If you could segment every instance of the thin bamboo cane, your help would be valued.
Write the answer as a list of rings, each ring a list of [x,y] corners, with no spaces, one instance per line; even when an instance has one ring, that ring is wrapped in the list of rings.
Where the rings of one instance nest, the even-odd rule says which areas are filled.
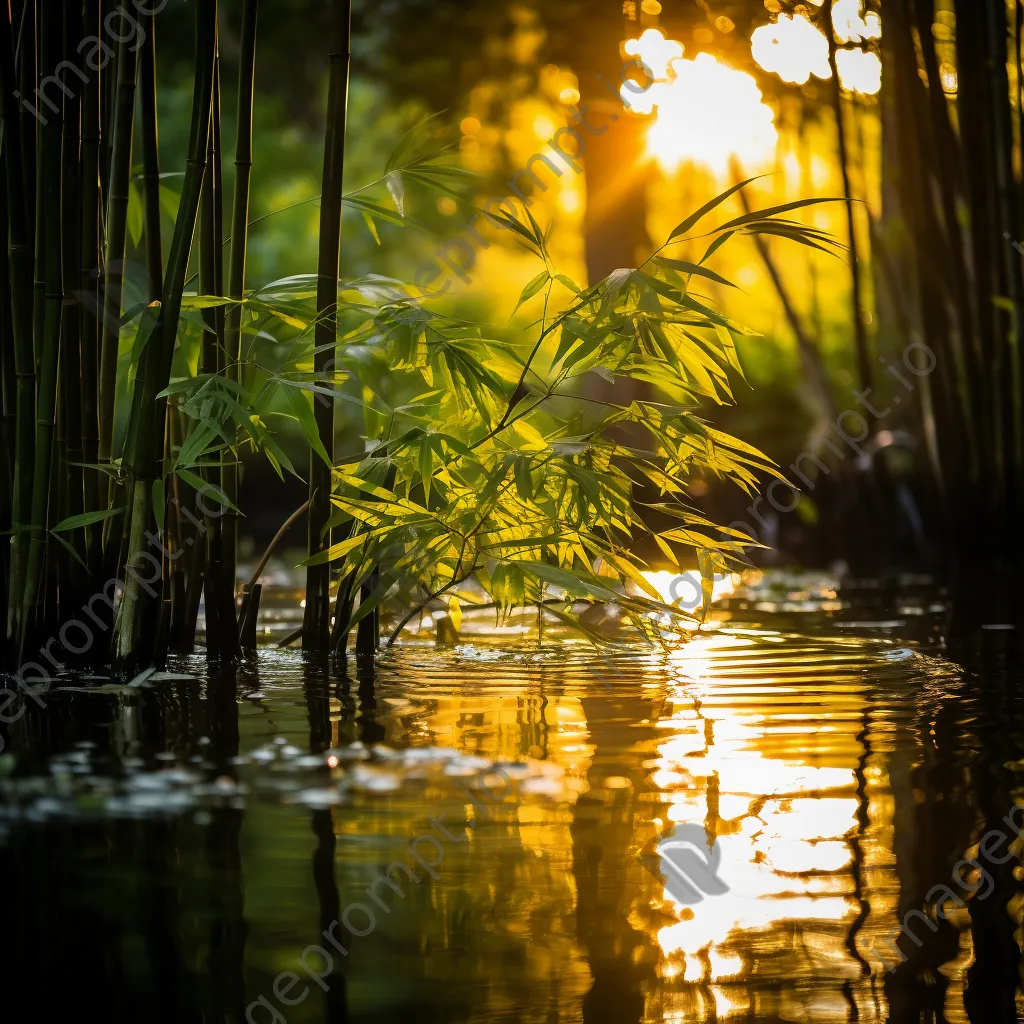
[[[159,140],[157,108],[155,29],[155,13],[149,15],[145,25],[146,38],[142,47],[139,72],[141,111],[141,133],[143,153],[143,190],[144,236],[148,281],[148,301],[159,300],[163,276],[163,265],[161,237]]]
[[[331,365],[332,353],[331,346],[337,335],[336,319],[340,260],[342,188],[350,60],[351,22],[351,0],[333,0],[334,37],[330,61],[330,79],[320,220],[320,238],[317,277],[317,322],[315,333],[314,371],[325,374]],[[330,640],[329,563],[307,566],[303,637],[303,649],[324,654],[328,649]],[[331,470],[315,452],[311,452],[309,491],[310,496],[308,550],[311,557],[331,545],[327,525],[330,513]],[[314,413],[321,442],[333,463],[334,447],[334,406],[315,403]]]
[[[16,377],[13,358],[14,334],[9,285],[9,255],[7,245],[0,243],[0,531],[8,531],[12,525],[15,448],[16,402]],[[6,622],[9,598],[10,544],[0,544],[0,622]],[[7,196],[5,188],[0,188],[0,239],[6,239],[8,230]],[[0,162],[4,157],[0,151]]]
[[[1000,406],[1006,413],[1002,426],[1003,450],[1000,457],[1006,469],[996,507],[1003,521],[994,524],[998,533],[998,545],[1005,549],[1016,530],[1011,515],[1015,481],[1024,469],[1021,461],[1024,457],[1024,423],[1019,403],[1015,403],[1012,385],[1020,372],[1019,342],[1024,332],[1024,288],[1019,257],[1011,245],[998,245],[996,264],[999,269],[1000,286],[997,294],[1008,296],[1009,302],[1000,333],[995,339],[995,368],[1001,393]],[[987,19],[990,74],[988,78],[992,129],[992,173],[994,177],[997,221],[1013,239],[1019,236],[1020,220],[1017,207],[1013,165],[1014,160],[1009,85],[1006,69],[1008,54],[1009,28],[1005,3],[987,5]]]
[[[35,0],[25,0],[18,23],[15,27],[17,42],[17,68],[18,84],[21,100],[18,108],[21,144],[21,158],[24,186],[24,209],[26,222],[30,225],[35,222],[36,186],[37,130],[42,123],[34,93],[37,81],[36,62],[36,24],[37,20]],[[34,240],[30,238],[30,250],[34,244]]]
[[[215,56],[211,120],[206,168],[200,210],[200,288],[204,294],[221,295],[223,288],[222,188],[220,101],[220,53]],[[239,653],[237,624],[233,585],[227,581],[221,511],[207,504],[206,525],[207,565],[205,575],[208,656],[223,661],[235,660]],[[202,356],[204,372],[212,374],[224,373],[224,352],[225,322],[222,306],[203,311],[205,325]],[[224,456],[217,456],[218,467],[203,470],[203,476],[209,484],[221,488],[224,466]]]
[[[133,397],[133,432],[127,452],[127,465],[131,474],[131,504],[126,528],[128,557],[134,561],[143,549],[152,518],[152,484],[160,472],[165,443],[166,400],[156,397],[168,385],[189,258],[195,230],[206,162],[213,84],[216,40],[217,4],[212,1],[195,5],[196,39],[196,62],[189,146],[180,202],[165,273],[161,305],[151,336],[142,354]],[[144,647],[142,634],[148,593],[133,576],[129,581],[120,607],[115,640],[115,659],[123,669],[139,663]]]
[[[31,530],[22,604],[22,619],[17,644],[19,656],[32,629],[36,615],[36,600],[40,593],[49,507],[57,399],[62,303],[61,168],[63,114],[52,114],[41,133],[42,146],[40,158],[43,186],[39,206],[44,211],[45,231],[45,322],[40,336],[39,371],[36,412],[36,435],[31,514]],[[56,8],[43,7],[40,20],[41,58],[44,67],[56,67],[61,53],[62,27]]]
[[[102,212],[102,197],[100,187],[100,136],[101,70],[91,73],[82,90],[81,201],[81,243],[79,264],[80,333],[83,461],[89,465],[97,464],[99,456],[99,431],[100,285],[101,270],[100,227]],[[91,576],[98,574],[102,555],[102,527],[97,523],[86,528],[86,562]],[[97,470],[86,470],[83,481],[85,508],[90,511],[101,508],[101,476]],[[100,0],[84,0],[84,33],[97,35],[100,30]]]
[[[231,241],[228,275],[228,296],[239,300],[244,296],[252,161],[252,130],[255,57],[259,0],[245,0],[243,7],[240,46],[240,60],[236,128],[235,176],[232,210]],[[242,308],[234,306],[227,315],[225,339],[226,372],[231,381],[240,382]],[[225,575],[233,584],[237,573],[237,545],[238,529],[237,516],[230,508],[224,514],[224,551]],[[239,468],[235,460],[225,466],[223,481],[226,497],[237,506],[239,493]]]
[[[101,86],[100,105],[100,117],[102,127],[100,149],[100,179],[102,192],[105,198],[109,195],[111,169],[112,165],[115,112],[119,63],[118,54],[115,52],[105,74],[101,74],[99,81]],[[104,21],[115,14],[118,3],[113,0],[100,0],[100,17]],[[105,38],[101,33],[100,38]]]
[[[80,190],[81,100],[77,88],[65,100],[62,165],[62,305],[60,366],[61,378],[61,434],[63,442],[57,478],[64,487],[64,502],[59,514],[61,519],[85,512],[83,460],[80,304],[77,292],[80,248]],[[77,71],[80,59],[74,48],[82,36],[81,7],[70,3],[64,9],[64,48],[67,62]],[[71,590],[62,594],[62,604],[77,606],[85,588],[80,559],[67,558],[65,552],[54,548],[54,553],[66,567]],[[81,555],[85,554],[85,530],[78,530],[65,538]]]
[[[13,470],[12,525],[17,529],[12,539],[8,591],[12,596],[7,615],[7,635],[12,641],[20,631],[20,602],[13,596],[22,594],[29,537],[18,529],[31,521],[31,500],[35,437],[35,370],[33,336],[32,272],[33,258],[26,201],[24,146],[34,144],[34,133],[31,141],[22,139],[22,125],[14,94],[16,87],[12,28],[7,4],[0,4],[0,110],[4,131],[3,154],[8,211],[9,283],[14,350],[13,361],[15,377],[15,453]]]
[[[854,205],[849,172],[849,158],[841,90],[836,62],[836,40],[830,11],[825,13],[824,21],[828,43],[828,57],[832,75],[832,101],[837,131],[839,161],[842,178],[846,210],[849,241],[852,317],[860,387],[867,390],[873,386],[874,372],[865,327],[862,294],[861,269]]]
[[[103,266],[101,344],[99,386],[99,458],[102,463],[110,460],[114,453],[115,407],[121,308],[124,278],[126,241],[136,97],[137,51],[129,45],[131,36],[125,36],[128,41],[119,43],[117,62],[117,76],[106,214]]]
[[[37,372],[42,342],[41,338],[44,324],[46,287],[45,276],[45,210],[43,204],[43,167],[42,162],[43,134],[40,129],[36,134],[35,193],[38,198],[35,209],[35,218],[33,227],[34,239],[32,247],[33,257],[32,319],[33,333],[33,349]]]

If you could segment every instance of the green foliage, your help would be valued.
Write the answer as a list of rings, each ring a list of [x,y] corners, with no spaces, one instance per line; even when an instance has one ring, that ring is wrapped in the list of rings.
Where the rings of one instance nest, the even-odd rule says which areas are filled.
[[[341,575],[358,587],[380,571],[375,591],[353,616],[351,625],[394,589],[415,607],[473,577],[503,612],[542,600],[563,621],[589,633],[575,612],[581,601],[615,601],[640,634],[654,640],[685,614],[664,602],[642,574],[647,566],[634,550],[637,541],[650,534],[669,563],[678,567],[694,552],[705,579],[742,559],[749,537],[711,523],[687,499],[687,483],[696,472],[730,481],[752,494],[760,474],[778,475],[774,465],[756,449],[713,428],[697,413],[702,404],[733,402],[730,374],[741,374],[732,336],[753,333],[721,314],[697,289],[702,279],[720,280],[712,271],[657,252],[638,269],[618,271],[586,291],[551,266],[546,235],[527,208],[524,220],[495,215],[545,266],[525,287],[516,306],[542,305],[537,319],[504,341],[493,328],[452,318],[394,282],[387,282],[374,309],[364,287],[350,286],[340,298],[349,326],[338,339],[337,365],[360,384],[365,408],[365,450],[335,467],[332,527],[344,538],[318,558],[339,564]],[[711,232],[716,241],[752,231],[781,233],[810,245],[825,241],[806,227],[777,218],[782,208],[729,222]],[[650,384],[650,398],[623,405],[594,397],[593,381],[635,378]],[[652,534],[645,520],[655,510],[673,524]],[[715,202],[672,233],[681,242]]]
[[[299,474],[278,440],[282,423],[297,425],[311,448],[329,462],[318,434],[313,402],[336,402],[360,436],[344,438],[345,455],[332,469],[333,545],[308,564],[330,562],[351,592],[373,587],[351,615],[349,629],[388,597],[414,609],[473,578],[503,613],[542,601],[557,618],[597,639],[579,619],[580,606],[597,601],[616,602],[639,633],[653,641],[694,617],[664,602],[643,575],[648,566],[636,551],[638,541],[650,539],[676,569],[696,558],[710,599],[710,576],[740,562],[751,538],[710,522],[686,497],[693,475],[720,477],[753,494],[760,475],[778,475],[776,467],[755,448],[714,428],[699,412],[702,406],[733,404],[732,380],[743,375],[733,338],[754,333],[720,313],[700,288],[704,283],[731,284],[705,264],[730,238],[755,233],[776,234],[817,248],[833,245],[827,235],[780,216],[806,202],[741,216],[698,235],[698,225],[737,189],[732,189],[686,219],[640,268],[619,270],[586,290],[553,266],[545,232],[527,207],[519,219],[500,211],[490,217],[536,257],[542,267],[523,289],[512,315],[524,310],[534,318],[506,328],[458,319],[395,278],[371,275],[339,283],[336,340],[316,347],[316,277],[294,275],[249,292],[241,299],[191,294],[183,297],[173,380],[162,394],[184,415],[188,428],[165,462],[165,473],[198,488],[202,468],[261,452],[279,474]],[[411,224],[405,205],[407,185],[457,191],[465,172],[444,164],[425,138],[429,122],[403,137],[380,178],[344,198],[377,237],[377,222]],[[242,338],[238,373],[198,373],[205,309],[240,307]],[[133,363],[144,350],[155,304],[138,305],[123,320],[137,332],[130,346]],[[620,377],[646,382],[649,396],[622,405],[605,396]],[[704,236],[711,240],[699,264],[672,257],[672,245]],[[313,372],[314,357],[330,348],[334,364],[327,374]],[[654,516],[671,524],[652,533],[647,521]]]

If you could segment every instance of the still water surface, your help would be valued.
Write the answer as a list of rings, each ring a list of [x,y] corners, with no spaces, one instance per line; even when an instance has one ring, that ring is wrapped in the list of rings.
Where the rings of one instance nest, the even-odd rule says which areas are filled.
[[[738,1022],[1004,1022],[1018,1019],[1024,891],[1017,834],[1003,820],[1024,796],[1024,712],[1014,631],[989,630],[959,648],[941,648],[942,610],[931,598],[855,597],[830,601],[808,591],[731,601],[696,639],[670,654],[632,651],[596,658],[587,645],[480,635],[449,651],[413,640],[386,657],[374,675],[350,665],[348,675],[305,664],[297,653],[267,652],[256,669],[208,678],[198,657],[140,688],[80,686],[56,692],[0,790],[0,856],[8,995],[24,1007],[18,1019],[198,1022],[507,1022],[608,1024]],[[697,828],[719,884],[680,902],[668,893],[657,843]]]

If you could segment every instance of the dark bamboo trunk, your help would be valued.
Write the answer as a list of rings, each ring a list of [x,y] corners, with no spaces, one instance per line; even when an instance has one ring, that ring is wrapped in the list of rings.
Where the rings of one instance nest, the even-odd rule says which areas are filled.
[[[35,444],[29,546],[22,603],[22,620],[18,638],[19,655],[27,638],[33,634],[38,615],[37,601],[42,595],[44,557],[49,519],[57,409],[59,361],[63,296],[62,290],[61,167],[63,112],[62,108],[59,113],[51,112],[41,134],[40,166],[42,186],[38,206],[43,213],[44,235],[42,253],[37,250],[37,262],[43,257],[45,292],[43,328],[39,335]],[[58,9],[44,5],[40,22],[41,60],[44,67],[57,67],[62,51],[63,26]]]
[[[228,277],[228,296],[239,300],[244,296],[252,161],[252,129],[255,57],[259,0],[245,0],[242,16],[236,133],[235,172],[231,229],[231,244]],[[241,335],[242,313],[241,307],[232,307],[227,316],[225,339],[226,373],[232,381],[241,382]],[[225,576],[233,583],[236,577],[238,528],[237,514],[230,508],[225,511],[223,522]],[[224,487],[227,498],[237,506],[240,480],[239,467],[235,460],[225,466]]]
[[[145,24],[146,38],[141,50],[139,77],[143,171],[144,240],[148,281],[148,300],[152,302],[160,298],[163,275],[163,263],[161,237],[159,137],[157,110],[155,15],[150,15]]]
[[[12,471],[12,526],[17,527],[30,523],[35,437],[35,369],[33,335],[33,253],[30,231],[27,173],[34,175],[35,161],[26,159],[23,150],[34,146],[35,134],[22,139],[23,117],[17,108],[13,35],[7,5],[0,5],[0,103],[4,130],[3,161],[7,200],[9,285],[15,383],[15,453]],[[28,552],[28,534],[16,530],[12,540],[9,573],[7,635],[13,640],[21,631],[21,603]],[[34,53],[30,61],[23,53],[24,62],[34,66]]]
[[[125,41],[119,44],[108,192],[106,196],[105,244],[103,270],[103,303],[99,387],[100,409],[100,433],[99,456],[102,461],[110,460],[114,451],[116,386],[122,297],[124,280],[127,220],[131,174],[136,98],[137,52]]]
[[[81,307],[78,295],[80,246],[80,206],[81,100],[78,88],[65,100],[62,169],[62,289],[63,295],[60,366],[62,445],[61,459],[57,475],[65,490],[59,517],[64,518],[95,510],[85,508],[83,460],[84,456],[82,405],[82,371],[80,325]],[[78,558],[67,558],[54,547],[54,552],[66,566],[70,588],[61,592],[61,605],[65,608],[77,607],[87,598],[85,577],[82,568],[86,551],[85,531],[81,529],[65,536],[65,540],[75,549]],[[81,60],[75,49],[82,36],[81,7],[70,3],[64,10],[64,41],[65,59],[77,68]]]
[[[220,54],[215,59],[211,123],[200,215],[200,288],[205,295],[223,295],[223,264],[221,131],[220,114]],[[206,514],[206,547],[205,594],[208,656],[219,661],[235,661],[239,655],[238,631],[234,595],[234,580],[227,577],[222,512],[213,504],[214,515]],[[203,372],[222,375],[225,371],[225,320],[223,306],[204,310]],[[230,451],[218,458],[219,467],[203,470],[206,481],[217,488],[222,489],[225,461],[234,461],[234,453]],[[204,507],[211,508],[211,502],[207,500]]]
[[[166,441],[166,400],[157,397],[169,381],[189,257],[195,233],[209,138],[216,42],[217,4],[211,1],[195,6],[196,36],[196,61],[189,147],[180,203],[169,252],[162,292],[162,304],[142,356],[134,389],[130,436],[126,443],[126,462],[131,479],[125,550],[128,558],[134,560],[145,550],[145,535],[153,526],[152,486],[161,474]],[[115,663],[127,671],[152,658],[153,651],[148,651],[144,629],[156,597],[130,577],[120,606],[115,644]]]
[[[83,461],[88,465],[97,465],[99,457],[99,402],[101,234],[102,195],[100,188],[100,72],[91,72],[82,90],[81,126],[81,223],[78,291],[81,365],[81,388]],[[85,509],[91,511],[100,509],[105,500],[106,480],[97,470],[86,470],[83,481]],[[102,554],[102,527],[98,524],[86,528],[86,562],[91,578],[99,574]],[[98,35],[100,28],[100,0],[85,0],[84,34]]]
[[[326,374],[332,364],[332,345],[337,335],[336,317],[340,262],[342,187],[350,60],[351,0],[333,0],[334,37],[330,61],[330,80],[320,220],[320,241],[317,278],[317,320],[315,340],[314,372]],[[309,652],[327,653],[330,640],[329,563],[307,567],[303,636],[303,649]],[[308,550],[312,557],[331,545],[327,524],[330,516],[331,470],[316,452],[311,452],[309,490],[310,496]],[[332,404],[313,403],[320,442],[333,462],[334,450],[334,408]]]

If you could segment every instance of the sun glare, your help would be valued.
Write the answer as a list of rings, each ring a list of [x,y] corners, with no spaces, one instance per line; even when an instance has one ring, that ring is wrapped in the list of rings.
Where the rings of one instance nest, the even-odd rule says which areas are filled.
[[[828,44],[824,35],[802,15],[781,14],[777,22],[761,26],[754,31],[751,37],[752,54],[757,64],[765,70],[776,74],[785,82],[804,85],[812,74],[822,79],[828,79],[831,75],[828,57]]]
[[[862,15],[863,0],[836,0],[831,13],[835,36],[838,43],[858,43],[864,40],[881,39],[881,23],[878,14],[872,11]]]
[[[636,39],[627,40],[624,46],[625,53],[632,57],[638,57],[650,71],[655,79],[662,80],[669,76],[671,62],[683,56],[684,48],[680,42],[666,38],[662,32],[655,28],[648,28]]]
[[[866,95],[875,95],[881,90],[881,62],[876,54],[856,49],[839,49],[836,53],[836,63],[841,85],[845,89]]]
[[[734,156],[747,166],[759,164],[770,156],[778,139],[773,112],[764,102],[753,77],[719,62],[713,56],[703,52],[691,60],[683,59],[684,46],[676,40],[667,39],[659,29],[647,28],[639,38],[626,41],[624,52],[641,60],[654,79],[642,92],[634,82],[625,83],[620,91],[624,101],[635,114],[658,114],[647,135],[647,149],[666,170],[673,170],[686,160],[723,174]]]
[[[752,54],[757,64],[765,70],[777,74],[783,81],[804,85],[812,75],[824,81],[832,77],[828,57],[828,42],[824,34],[802,14],[789,15],[782,13],[776,22],[758,27],[751,35]],[[844,89],[866,95],[877,94],[881,86],[881,63],[877,54],[857,48],[840,47],[835,54],[840,83]],[[881,21],[874,12],[862,13],[863,0],[838,0],[831,11],[836,39],[841,44],[878,39],[881,35]]]
[[[672,170],[687,160],[703,165],[718,173],[727,171],[731,157],[736,157],[747,167],[757,166],[771,156],[778,138],[773,112],[762,100],[762,95],[752,76],[719,63],[711,54],[701,53],[692,60],[678,59],[672,62],[673,79],[664,85],[654,99],[658,117],[647,134],[648,149],[665,169]]]

